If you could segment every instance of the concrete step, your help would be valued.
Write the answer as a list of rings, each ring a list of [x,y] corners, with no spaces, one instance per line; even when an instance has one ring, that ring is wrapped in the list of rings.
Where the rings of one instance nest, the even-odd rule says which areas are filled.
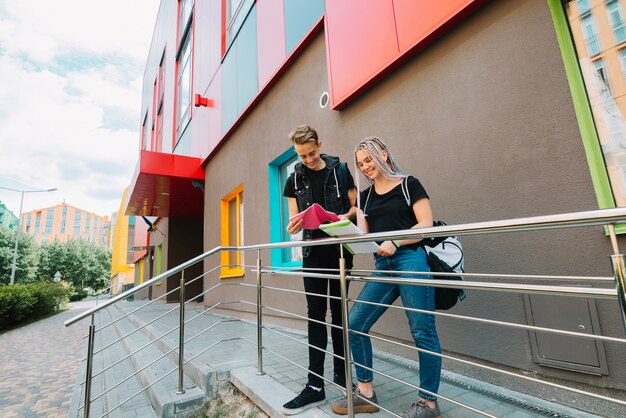
[[[200,388],[189,378],[185,376],[183,380],[184,393],[178,394],[177,346],[168,348],[173,351],[167,356],[154,341],[149,338],[128,318],[123,318],[113,325],[120,338],[124,337],[121,342],[128,353],[132,353],[130,360],[142,385],[146,390],[145,392],[158,417],[168,418],[173,417],[184,417],[189,416],[203,404],[205,397],[204,391]],[[119,318],[122,311],[114,308]]]
[[[129,359],[118,361],[129,354],[121,343],[117,343],[99,353],[94,355],[92,376],[93,376],[91,392],[90,417],[99,417],[106,416],[114,418],[134,418],[140,416],[150,417],[156,415],[146,394],[140,392],[143,386],[137,376],[127,377],[134,373],[133,364]],[[78,381],[70,407],[69,417],[83,417],[84,413],[83,407],[85,385],[86,361],[83,361],[78,374]],[[94,352],[111,343],[119,338],[118,333],[110,326],[96,332],[94,343]],[[96,314],[96,329],[112,321],[110,313],[106,309]],[[84,339],[85,345],[85,357],[86,351],[87,339]]]

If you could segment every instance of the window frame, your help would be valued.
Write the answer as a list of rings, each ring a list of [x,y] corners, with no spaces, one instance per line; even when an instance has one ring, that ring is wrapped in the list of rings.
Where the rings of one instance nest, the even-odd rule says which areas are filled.
[[[152,151],[158,152],[162,152],[163,138],[163,112],[165,84],[165,57],[166,51],[164,50],[159,64],[156,81],[155,82],[155,92],[156,96],[155,101],[156,111],[155,122],[155,138]]]
[[[244,222],[243,196],[244,186],[243,182],[220,200],[220,206],[221,246],[239,246],[243,245],[244,239]],[[244,277],[245,270],[242,266],[244,257],[242,251],[236,251],[236,267],[229,266],[229,251],[221,251],[221,262],[220,279],[238,277]],[[229,236],[231,221],[229,213],[229,204],[235,199],[236,209],[236,217],[235,222],[237,243],[230,243]]]
[[[48,209],[46,212],[46,216],[45,233],[48,234],[52,233],[53,224],[54,220],[54,214],[55,210],[53,209]]]
[[[282,224],[283,214],[283,207],[282,203],[284,186],[284,181],[282,181],[280,173],[282,167],[294,159],[298,162],[298,157],[293,146],[292,146],[268,164],[269,195],[270,235],[270,242],[280,242],[284,240],[283,232],[286,226]],[[283,250],[279,248],[271,249],[271,262],[273,266],[292,268],[298,268],[302,266],[302,260],[285,260],[283,256]]]
[[[193,16],[193,9],[189,20],[187,24],[176,55],[176,102],[175,123],[174,140],[172,150],[177,147],[185,131],[191,120],[192,116],[193,75],[192,66],[193,68],[193,34],[191,29]],[[182,109],[183,104],[182,97],[183,92],[181,86],[185,80],[188,84],[188,89],[189,97],[187,97],[185,109]]]
[[[248,14],[256,2],[256,0],[239,0],[237,6],[233,13],[231,6],[231,0],[222,0],[222,35],[221,56],[224,58],[236,38],[238,33],[246,19]]]
[[[611,0],[606,2],[606,9],[608,17],[608,20],[611,26],[612,31],[614,40],[618,45],[626,42],[626,24],[624,20],[624,16],[622,10],[621,5],[618,0]],[[620,22],[615,22],[614,16],[618,18]],[[622,34],[621,38],[617,35],[620,30]]]
[[[593,15],[591,13],[587,13],[580,18],[581,26],[583,37],[587,51],[589,57],[593,57],[599,54],[602,50],[597,29]],[[589,35],[587,29],[590,29],[592,35]],[[592,46],[595,45],[595,48]]]

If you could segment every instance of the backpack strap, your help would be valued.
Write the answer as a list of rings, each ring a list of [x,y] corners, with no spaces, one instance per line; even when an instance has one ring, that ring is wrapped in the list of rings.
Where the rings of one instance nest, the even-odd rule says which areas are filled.
[[[404,177],[401,184],[402,185],[401,187],[407,206],[411,207],[410,201],[410,195],[408,187],[408,176],[407,176],[405,177]]]
[[[341,162],[337,168],[337,173],[339,182],[338,187],[341,191],[341,192],[344,197],[346,206],[349,207],[348,185],[347,187],[348,180],[348,176],[347,174],[348,170],[347,163]]]

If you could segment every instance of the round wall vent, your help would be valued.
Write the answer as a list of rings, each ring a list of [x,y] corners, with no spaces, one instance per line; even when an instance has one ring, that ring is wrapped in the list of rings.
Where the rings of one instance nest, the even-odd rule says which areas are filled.
[[[329,102],[329,96],[328,92],[323,92],[320,97],[319,102],[319,104],[322,109],[327,107],[327,106]]]

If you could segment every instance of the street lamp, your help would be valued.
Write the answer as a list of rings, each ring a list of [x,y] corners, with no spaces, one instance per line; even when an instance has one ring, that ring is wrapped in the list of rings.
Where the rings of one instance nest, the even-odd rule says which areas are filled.
[[[26,193],[51,192],[56,191],[58,188],[54,188],[43,190],[21,190],[4,187],[0,187],[2,189],[16,192],[21,193],[20,208],[19,210],[18,225],[16,233],[16,237],[12,264],[12,268],[10,280],[10,285],[13,285],[14,283],[16,268],[16,264],[18,251],[19,237],[19,233],[21,229],[21,220],[23,200],[25,192]]]

